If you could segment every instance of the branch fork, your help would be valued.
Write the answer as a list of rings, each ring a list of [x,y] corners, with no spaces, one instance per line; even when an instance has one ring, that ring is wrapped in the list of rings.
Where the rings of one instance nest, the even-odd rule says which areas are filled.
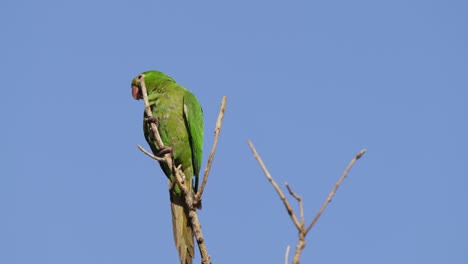
[[[331,191],[320,209],[312,221],[306,228],[305,224],[302,197],[296,194],[286,181],[285,185],[288,191],[291,196],[296,199],[299,205],[300,221],[296,216],[289,202],[286,198],[283,192],[279,186],[274,180],[256,150],[252,142],[249,139],[248,143],[255,158],[259,164],[268,180],[276,191],[283,202],[290,217],[297,229],[299,238],[292,264],[298,264],[299,262],[301,253],[306,244],[305,239],[308,233],[316,223],[328,205],[330,203],[338,188],[346,177],[349,171],[357,160],[367,151],[363,148],[351,161]],[[285,257],[285,263],[288,263],[290,246],[287,246]]]

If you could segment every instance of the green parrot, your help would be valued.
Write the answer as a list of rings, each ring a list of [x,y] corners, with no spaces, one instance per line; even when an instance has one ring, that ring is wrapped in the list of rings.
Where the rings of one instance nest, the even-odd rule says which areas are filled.
[[[149,120],[145,112],[143,124],[145,138],[155,156],[159,156],[167,150],[158,148],[153,137],[150,122],[156,122],[164,145],[171,149],[176,167],[180,165],[186,177],[185,182],[187,188],[191,191],[191,195],[195,194],[198,188],[199,174],[201,165],[204,129],[202,109],[196,97],[189,91],[177,83],[170,77],[161,72],[152,70],[144,72],[133,79],[131,84],[133,98],[137,100],[143,98],[141,87],[141,77],[144,73],[144,79],[152,112],[155,119]],[[171,205],[173,232],[176,247],[182,264],[191,264],[194,256],[194,242],[192,229],[188,216],[188,209],[182,192],[176,182],[170,168],[164,163],[160,161],[160,166],[169,180],[169,190]]]

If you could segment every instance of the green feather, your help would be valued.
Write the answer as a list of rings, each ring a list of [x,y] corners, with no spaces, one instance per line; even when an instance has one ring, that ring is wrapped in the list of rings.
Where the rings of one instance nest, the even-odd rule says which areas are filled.
[[[184,96],[184,115],[189,134],[189,140],[192,147],[192,155],[193,173],[196,178],[194,182],[194,187],[195,193],[198,189],[199,174],[202,160],[203,136],[203,117],[202,110],[195,96],[191,92],[187,91]]]

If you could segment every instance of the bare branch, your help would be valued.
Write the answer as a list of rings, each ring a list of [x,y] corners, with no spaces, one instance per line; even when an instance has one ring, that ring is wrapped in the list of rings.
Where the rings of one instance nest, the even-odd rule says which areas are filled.
[[[319,211],[311,223],[307,228],[305,227],[304,212],[303,208],[302,197],[294,192],[287,182],[285,184],[288,191],[299,203],[300,215],[301,222],[299,223],[289,203],[280,188],[273,179],[266,167],[261,158],[258,154],[251,141],[247,141],[252,151],[254,156],[257,160],[260,166],[264,172],[267,178],[273,186],[277,192],[284,204],[292,220],[296,226],[299,232],[299,237],[294,257],[292,263],[294,264],[298,264],[299,262],[302,251],[305,247],[306,243],[305,238],[307,234],[317,221],[318,220],[332,198],[354,164],[366,151],[365,149],[361,150],[351,161],[334,187],[331,191],[329,195]],[[286,252],[285,263],[288,263],[289,247],[288,245]]]
[[[193,208],[195,209],[189,210],[189,216],[192,222],[192,229],[196,239],[201,257],[201,260],[202,264],[211,264],[211,259],[207,250],[203,234],[202,235],[201,224],[193,225],[193,223],[200,223],[199,220],[198,215],[196,211],[196,207]]]
[[[288,264],[289,256],[290,246],[288,245],[286,249],[285,258],[285,262],[283,263]]]
[[[293,192],[291,188],[287,182],[285,182],[285,185],[288,191],[298,202],[301,201],[302,198],[294,192]]]
[[[358,159],[362,157],[362,156],[366,151],[366,149],[362,149],[359,153],[355,155],[355,156],[350,162],[345,170],[333,188],[317,214],[306,230],[306,233],[314,226],[326,208],[327,206],[331,201],[337,190],[343,181],[346,177],[348,173]]]
[[[301,226],[290,205],[288,201],[284,195],[282,191],[278,185],[274,180],[267,169],[263,162],[261,158],[258,154],[252,142],[249,139],[248,143],[252,151],[254,156],[258,162],[264,173],[267,178],[277,192],[283,202],[285,206],[287,211],[298,230],[300,230]]]
[[[216,123],[215,128],[215,135],[211,151],[204,173],[203,180],[201,186],[196,194],[194,199],[194,203],[197,205],[200,203],[204,189],[206,185],[211,167],[214,157],[217,146],[218,141],[220,132],[222,127],[222,122],[226,108],[227,98],[226,96],[223,96],[220,109]]]
[[[137,145],[138,148],[145,154],[151,158],[156,160],[158,161],[160,161],[164,162],[165,160],[166,159],[162,158],[156,156],[152,154],[146,150],[140,145]]]
[[[296,249],[294,257],[292,263],[295,264],[299,264],[300,258],[302,251],[306,244],[305,239],[306,234],[304,233],[304,229],[302,229],[299,233],[299,238],[297,246],[296,244]]]
[[[302,201],[302,197],[298,195],[294,192],[292,190],[288,183],[286,181],[285,185],[289,192],[298,202],[299,203],[300,215],[301,228],[303,228],[305,224],[304,215],[303,205]]]

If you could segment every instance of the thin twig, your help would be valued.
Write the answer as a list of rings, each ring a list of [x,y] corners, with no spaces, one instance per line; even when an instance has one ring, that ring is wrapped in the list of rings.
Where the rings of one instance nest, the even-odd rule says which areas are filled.
[[[288,245],[286,249],[285,258],[285,262],[283,263],[288,264],[289,256],[290,246]]]
[[[301,199],[301,197],[294,192],[293,192],[291,188],[287,182],[285,182],[285,185],[289,193],[299,202]]]
[[[331,201],[337,190],[343,181],[346,177],[348,173],[355,163],[366,151],[366,149],[362,149],[359,153],[355,155],[355,156],[350,162],[345,170],[333,188],[317,214],[306,230],[306,233],[314,226],[326,208],[327,206]]]
[[[227,97],[223,96],[219,113],[217,119],[215,127],[215,134],[213,143],[211,151],[204,173],[202,183],[194,198],[194,203],[197,204],[201,201],[203,192],[206,185],[211,167],[214,157],[217,146],[218,141],[220,132],[222,127],[222,122],[226,108]]]
[[[148,156],[153,159],[155,159],[155,160],[164,162],[166,160],[163,158],[161,158],[154,155],[149,152],[142,147],[141,145],[137,145],[137,146],[140,150],[141,151]]]
[[[302,201],[302,197],[298,195],[293,191],[292,190],[288,183],[286,181],[285,185],[288,190],[289,193],[298,201],[300,212],[300,216],[301,228],[303,228],[305,224],[304,215],[303,205]]]
[[[293,221],[293,222],[299,231],[301,228],[301,226],[296,216],[295,215],[293,210],[285,196],[282,191],[278,185],[274,180],[268,170],[264,164],[262,159],[261,158],[258,154],[252,142],[249,139],[248,143],[255,158],[258,162],[264,173],[267,178],[277,192],[284,204],[288,213]]]

